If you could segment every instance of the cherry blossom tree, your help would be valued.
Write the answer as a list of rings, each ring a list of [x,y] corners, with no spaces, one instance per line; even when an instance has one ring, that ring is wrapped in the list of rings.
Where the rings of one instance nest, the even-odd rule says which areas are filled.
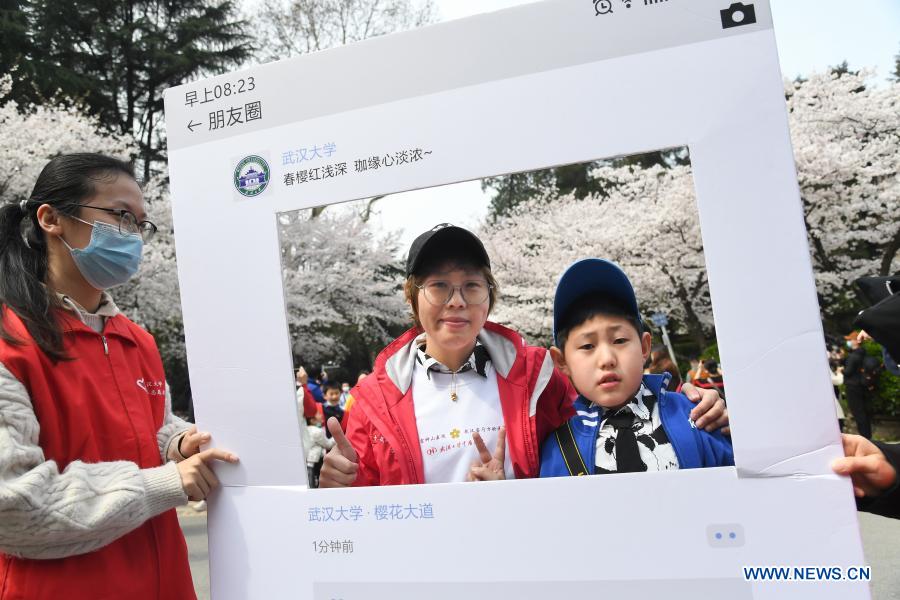
[[[264,60],[276,60],[327,49],[387,34],[420,27],[436,20],[436,9],[432,0],[260,0],[253,6],[259,50],[257,55]]]
[[[563,269],[576,259],[593,254],[617,261],[631,276],[645,312],[666,311],[676,331],[690,336],[701,348],[714,331],[690,167],[677,164],[653,165],[619,162],[595,163],[589,170],[590,179],[603,182],[603,194],[564,193],[555,185],[498,217],[481,232],[493,261],[502,296],[493,318],[516,328],[534,342],[550,343],[554,283]],[[897,271],[900,230],[900,82],[873,86],[870,74],[843,72],[810,76],[807,80],[786,83],[786,95],[800,188],[820,302],[826,320],[842,324],[860,308],[850,285],[859,276]],[[379,235],[360,215],[365,213],[364,203],[341,206],[311,219],[311,210],[281,216],[282,253],[289,324],[297,353],[312,364],[377,350],[409,322],[400,289],[403,273],[397,257],[397,235]],[[46,161],[59,153],[88,150],[124,157],[136,155],[136,143],[128,136],[112,134],[73,106],[20,106],[8,99],[12,78],[0,76],[0,156],[6,175],[0,181],[0,203],[24,199]],[[117,302],[128,315],[155,334],[170,370],[184,368],[184,347],[167,181],[155,178],[144,184],[149,216],[161,229],[156,239],[146,247],[141,273],[132,282],[113,291]]]
[[[397,257],[398,243],[396,234],[379,235],[360,216],[361,203],[352,203],[313,217],[309,209],[279,216],[286,305],[295,352],[307,364],[319,365],[326,361],[340,361],[353,351],[366,353],[365,361],[371,360],[371,353],[383,347],[409,320],[402,293],[403,271]]]
[[[0,162],[3,166],[4,175],[0,180],[0,202],[19,201],[28,196],[39,173],[49,159],[61,153],[93,151],[127,158],[135,148],[134,140],[126,135],[116,135],[106,132],[95,118],[87,117],[75,107],[21,105],[7,98],[12,89],[12,77],[7,74],[0,78]]]
[[[119,306],[131,319],[145,327],[153,333],[167,364],[178,362],[178,369],[184,368],[186,357],[172,222],[171,206],[167,181],[156,176],[143,186],[144,196],[148,217],[159,228],[156,236],[144,246],[140,272],[130,282],[112,291]]]
[[[817,73],[805,81],[788,83],[786,89],[796,164],[820,302],[826,317],[841,319],[842,315],[853,315],[859,308],[851,284],[856,278],[867,275],[886,275],[898,270],[897,254],[900,249],[900,102],[900,81],[876,87],[872,81],[872,73]]]
[[[598,167],[591,176],[609,181],[611,186],[607,197],[579,199],[571,194],[549,201],[537,198],[516,207],[509,216],[501,218],[481,232],[489,251],[500,288],[500,295],[495,318],[521,332],[531,341],[549,344],[552,328],[552,303],[556,282],[565,268],[577,259],[592,256],[606,258],[619,264],[632,280],[644,314],[663,311],[702,348],[713,325],[698,216],[690,168],[683,166],[668,168],[657,165],[645,169],[638,166]]]
[[[585,256],[607,257],[617,262],[630,274],[645,313],[658,310],[669,314],[678,332],[687,334],[702,348],[713,326],[690,167],[666,165],[642,168],[640,160],[628,166],[615,161],[596,164],[589,174],[591,181],[604,181],[604,194],[583,195],[561,194],[551,186],[499,218],[483,232],[494,260],[502,295],[495,317],[514,326],[535,341],[549,342],[552,323],[552,295],[557,277],[570,262]],[[860,308],[851,283],[860,276],[896,272],[900,240],[900,81],[876,87],[869,72],[855,74],[845,70],[786,84],[787,106],[814,271],[826,327],[841,329]]]

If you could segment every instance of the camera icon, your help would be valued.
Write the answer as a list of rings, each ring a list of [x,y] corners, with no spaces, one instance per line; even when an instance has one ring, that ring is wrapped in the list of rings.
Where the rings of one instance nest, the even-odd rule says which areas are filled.
[[[719,10],[723,29],[752,24],[756,23],[755,7],[752,3],[746,4],[739,2],[735,2],[726,9]]]

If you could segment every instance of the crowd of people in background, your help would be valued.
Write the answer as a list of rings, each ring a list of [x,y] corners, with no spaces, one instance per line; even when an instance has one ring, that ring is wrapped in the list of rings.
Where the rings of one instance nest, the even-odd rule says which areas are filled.
[[[296,373],[298,410],[300,414],[304,449],[307,459],[310,487],[318,487],[319,476],[325,455],[335,444],[331,433],[326,426],[328,419],[333,416],[342,424],[354,400],[349,390],[368,375],[368,371],[360,371],[354,384],[332,380],[324,369],[315,379],[309,377],[304,367],[300,367]],[[844,345],[829,344],[828,358],[834,389],[836,414],[841,432],[846,431],[845,416],[840,400],[844,400],[849,409],[859,434],[868,439],[872,439],[872,410],[879,374],[886,366],[879,358],[866,353],[861,342],[870,338],[864,331],[853,331],[844,338]],[[721,398],[726,398],[723,370],[716,356],[694,356],[689,359],[690,367],[684,375],[664,344],[652,347],[651,354],[645,365],[645,374],[669,374],[668,390],[679,391],[686,382],[698,388],[717,391]]]
[[[336,418],[339,422],[343,422],[345,414],[352,406],[353,398],[350,392],[352,385],[346,381],[340,383],[330,379],[326,371],[321,371],[318,377],[310,378],[305,368],[301,366],[296,371],[297,398],[302,440],[307,463],[308,477],[310,487],[318,487],[319,476],[325,455],[335,444],[330,431],[324,426],[330,417]],[[362,371],[357,376],[356,383],[360,382],[368,375],[368,371]]]
[[[668,349],[665,345],[654,346],[651,352],[651,357],[644,371],[649,374],[659,374],[666,373],[670,374],[669,391],[678,391],[684,383],[689,383],[698,388],[716,390],[721,398],[725,399],[724,376],[717,359],[713,357],[706,358],[694,356],[690,360],[690,368],[687,372],[686,377],[682,377],[680,369],[677,364],[671,357]]]
[[[863,342],[872,339],[865,331],[857,330],[845,335],[843,344],[829,343],[828,358],[835,398],[835,408],[841,432],[846,430],[842,399],[852,415],[858,434],[868,439],[872,439],[872,417],[880,375],[886,368],[893,371],[892,358],[887,354],[882,358],[869,354],[863,346]],[[699,388],[716,390],[722,398],[726,398],[723,370],[715,357],[692,357],[686,376],[682,378],[679,367],[670,356],[668,348],[661,345],[654,347],[646,368],[646,373],[669,373],[671,377],[668,388],[672,391],[677,391],[683,383],[689,383]]]
[[[310,378],[305,368],[301,365],[296,372],[297,403],[300,420],[302,441],[307,463],[309,486],[314,488],[319,486],[319,477],[326,453],[335,446],[335,442],[326,424],[331,416],[344,425],[345,418],[354,401],[350,391],[353,386],[347,381],[340,382],[331,379],[326,371],[322,370],[317,377]],[[678,365],[672,359],[665,345],[654,346],[644,369],[645,374],[669,374],[668,390],[679,391],[686,382],[698,388],[716,390],[721,397],[725,398],[723,374],[715,358],[691,358],[691,367],[685,380]],[[361,382],[370,372],[364,370],[359,372],[355,383]],[[205,503],[199,507],[205,509]]]

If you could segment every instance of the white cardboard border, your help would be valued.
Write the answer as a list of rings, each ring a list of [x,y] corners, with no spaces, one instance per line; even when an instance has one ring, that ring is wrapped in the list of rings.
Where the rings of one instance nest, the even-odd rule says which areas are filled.
[[[653,571],[660,577],[740,577],[739,565],[750,564],[863,564],[850,487],[831,474],[828,463],[841,453],[785,113],[783,91],[771,27],[743,34],[535,73],[417,96],[173,149],[170,158],[181,289],[195,406],[201,426],[215,433],[215,444],[240,453],[241,465],[216,469],[225,487],[212,504],[209,539],[214,597],[308,597],[312,581],[456,581],[460,569],[479,582],[487,579],[460,528],[468,525],[482,543],[505,554],[503,581],[543,579],[526,559],[545,562],[550,532],[497,509],[515,504],[523,511],[601,535],[625,534],[634,523],[613,519],[601,525],[577,520],[560,486],[585,492],[585,498],[623,498],[633,508],[665,489],[666,508],[642,513],[654,543],[677,540]],[[461,488],[455,485],[307,492],[296,412],[275,217],[281,211],[684,144],[690,148],[720,351],[728,370],[729,400],[737,468],[571,482],[538,480]],[[274,164],[271,188],[255,199],[234,200],[230,176],[237,156],[270,152],[274,157],[297,141],[332,139],[353,152],[341,161],[420,145],[434,151],[434,158],[407,170],[384,171],[289,189],[279,184],[281,169]],[[306,544],[324,532],[302,518],[317,503],[372,505],[377,502],[406,502],[422,497],[441,507],[443,521],[419,529],[331,526],[326,535],[351,535],[363,545],[358,557],[331,562],[310,554]],[[748,542],[739,558],[671,526],[678,513],[702,524],[743,522]],[[867,598],[866,585],[836,584],[805,587],[755,584],[754,597],[830,597]],[[507,11],[507,26],[541,31],[530,17],[553,6],[570,10],[575,0],[560,0]],[[425,35],[378,39],[379,51],[388,55],[425,51]],[[444,572],[419,563],[417,546],[441,538]],[[476,18],[439,26],[441,34],[464,40],[485,21]],[[310,72],[335,58],[317,55],[268,66]],[[607,556],[587,580],[635,567],[621,557]],[[309,568],[272,571],[290,556]],[[178,116],[177,89],[167,96],[167,114]],[[729,3],[695,0],[687,12]],[[344,49],[341,59],[350,65],[363,46]],[[536,538],[522,557],[521,542],[532,528]],[[781,510],[763,515],[775,496]],[[785,535],[793,526],[807,537]],[[728,507],[718,519],[718,499]],[[556,570],[555,578],[579,579]],[[542,41],[565,45],[565,38]]]

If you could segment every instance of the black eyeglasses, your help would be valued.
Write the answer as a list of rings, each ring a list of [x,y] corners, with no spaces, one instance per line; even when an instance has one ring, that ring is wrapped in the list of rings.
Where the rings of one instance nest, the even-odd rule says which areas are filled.
[[[157,226],[148,220],[138,221],[135,215],[131,212],[125,209],[112,209],[108,208],[82,204],[76,204],[76,206],[98,210],[118,215],[119,217],[119,231],[122,236],[138,234],[142,237],[143,242],[149,242],[154,236],[158,230]]]

